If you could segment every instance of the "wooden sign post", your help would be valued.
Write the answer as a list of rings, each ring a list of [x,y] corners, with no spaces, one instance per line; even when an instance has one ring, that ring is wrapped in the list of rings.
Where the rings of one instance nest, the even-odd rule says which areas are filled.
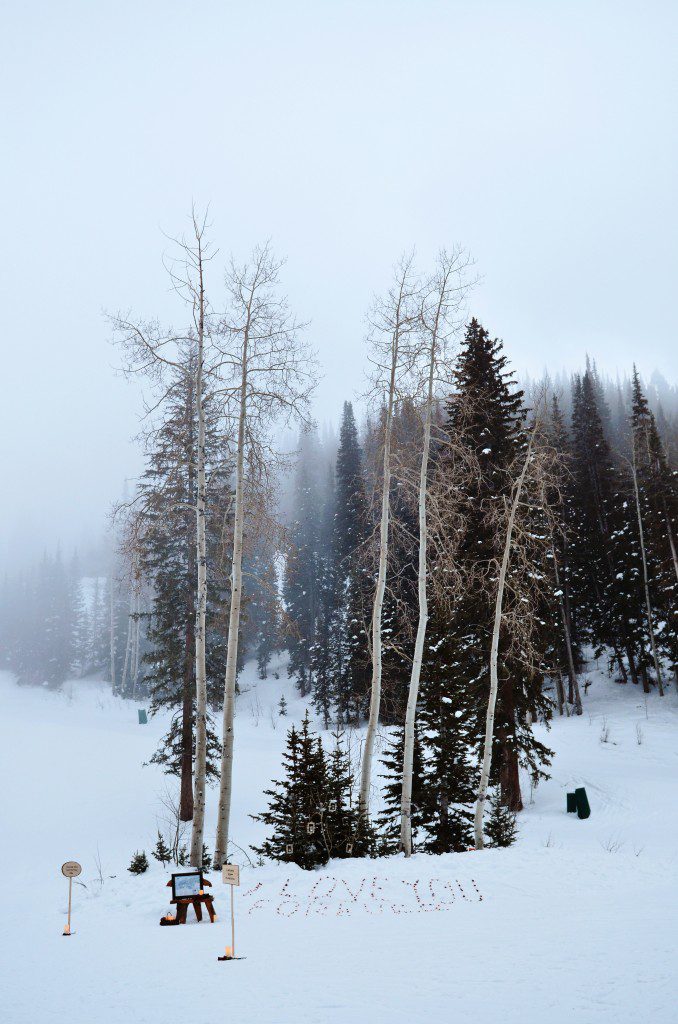
[[[231,947],[226,947],[225,955],[217,959],[221,961],[236,959],[235,952],[234,904],[234,887],[240,885],[239,874],[239,865],[224,864],[222,867],[222,881],[226,884],[230,885],[231,891],[231,895],[230,899],[231,905],[231,936],[232,940]]]
[[[72,885],[72,879],[80,875],[82,870],[81,866],[78,862],[72,861],[67,861],[62,866],[61,870],[63,875],[69,879],[68,912],[68,917],[66,926],[63,935],[68,936],[72,935],[71,928]]]

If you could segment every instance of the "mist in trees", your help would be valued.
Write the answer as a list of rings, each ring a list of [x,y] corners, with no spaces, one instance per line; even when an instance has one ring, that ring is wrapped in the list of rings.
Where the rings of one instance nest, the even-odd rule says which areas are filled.
[[[503,344],[467,311],[472,299],[469,256],[460,247],[440,254],[432,273],[421,275],[411,254],[396,263],[389,287],[368,312],[369,389],[359,402],[343,401],[338,429],[319,429],[310,412],[317,369],[304,324],[291,312],[281,286],[282,264],[265,245],[217,270],[206,221],[194,212],[167,265],[185,322],[178,328],[120,313],[111,318],[126,374],[144,387],[145,406],[139,438],[145,469],[116,507],[106,544],[93,557],[50,551],[0,586],[1,658],[21,684],[58,689],[68,678],[103,677],[120,699],[143,699],[152,714],[167,714],[168,727],[151,760],[177,781],[179,820],[192,823],[190,862],[204,862],[206,786],[219,786],[214,866],[228,859],[238,684],[246,661],[262,685],[285,672],[324,730],[334,732],[331,746],[313,734],[310,718],[290,728],[281,776],[258,819],[273,830],[257,853],[311,867],[331,857],[422,850],[437,854],[512,842],[524,802],[520,775],[535,786],[548,774],[552,752],[533,730],[556,715],[581,716],[585,702],[581,676],[589,658],[604,658],[617,685],[664,697],[678,679],[678,391],[657,375],[610,381],[590,362],[571,377],[518,382]]]

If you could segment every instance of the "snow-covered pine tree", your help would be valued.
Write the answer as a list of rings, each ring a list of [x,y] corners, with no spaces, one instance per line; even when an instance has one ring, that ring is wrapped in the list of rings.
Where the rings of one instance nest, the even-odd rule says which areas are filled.
[[[372,595],[372,584],[365,564],[364,549],[368,529],[363,457],[351,402],[344,402],[335,473],[335,510],[332,531],[333,580],[335,588],[332,636],[334,698],[338,719],[346,723],[357,723],[369,687],[370,665],[366,627],[369,617]]]
[[[334,859],[371,856],[375,853],[375,836],[370,822],[358,813],[357,803],[354,799],[354,779],[349,750],[346,745],[344,732],[339,728],[332,733],[334,743],[331,753],[326,758],[326,784],[323,807],[322,830],[329,858]]]
[[[633,681],[638,683],[638,657],[642,640],[639,625],[641,613],[641,595],[639,589],[640,555],[629,515],[631,508],[629,482],[614,461],[603,427],[606,414],[601,408],[600,385],[589,366],[583,376],[575,379],[573,389],[572,438],[572,468],[575,487],[575,513],[579,535],[586,540],[573,551],[574,579],[577,584],[576,600],[583,637],[600,652],[606,647],[611,650],[623,683],[627,678],[627,666]]]
[[[133,874],[138,875],[146,872],[149,866],[147,857],[144,851],[136,851],[132,858],[128,871]]]
[[[492,796],[490,803],[490,813],[485,824],[484,831],[489,841],[488,845],[492,848],[504,848],[512,845],[517,837],[517,831],[516,814],[502,805],[499,792],[495,791]]]
[[[147,634],[150,647],[144,658],[151,697],[151,714],[164,707],[174,711],[169,730],[151,760],[180,778],[180,814],[183,821],[191,820],[193,812],[193,772],[195,697],[195,622],[197,590],[195,543],[195,507],[197,482],[195,473],[196,417],[190,371],[181,375],[163,410],[163,420],[148,438],[147,467],[141,480],[135,514],[141,572],[152,585],[152,605]],[[215,707],[219,700],[226,648],[223,613],[228,582],[220,553],[224,514],[229,505],[228,457],[215,424],[215,410],[207,402],[206,460],[211,479],[206,520],[208,569],[210,577],[206,618],[208,703]],[[214,779],[220,746],[213,730],[208,728],[208,775]],[[185,354],[188,364],[194,357],[190,351]]]
[[[469,722],[475,723],[479,715],[474,707],[472,715],[463,696],[463,688],[454,669],[462,666],[465,659],[461,653],[459,666],[452,666],[447,684],[436,673],[428,671],[423,675],[418,706],[418,716],[421,734],[424,738],[422,777],[418,780],[420,815],[424,833],[418,845],[430,853],[458,852],[466,850],[472,841],[472,804],[477,783],[477,771],[471,760],[471,751],[478,746],[477,736],[469,733]]]
[[[8,665],[17,675],[20,683],[45,686],[56,689],[68,678],[76,667],[76,639],[78,627],[78,610],[75,591],[59,547],[53,556],[45,552],[39,564],[16,581],[8,581],[7,617],[9,626],[7,651]]]
[[[561,714],[566,700],[573,705],[575,714],[582,714],[582,707],[578,676],[582,662],[581,647],[576,610],[573,606],[573,581],[572,550],[582,543],[582,538],[577,529],[578,523],[574,502],[573,479],[570,472],[571,460],[570,442],[558,398],[553,395],[547,432],[551,444],[561,460],[565,471],[560,484],[560,494],[549,496],[556,511],[557,525],[550,536],[550,544],[556,590],[555,595],[558,611],[552,654],[549,660],[556,670],[557,703]],[[563,675],[568,678],[568,690],[566,695],[562,686]]]
[[[334,472],[332,466],[328,465],[325,480],[325,488],[321,494],[322,510],[319,532],[317,561],[318,571],[316,609],[315,634],[311,650],[311,672],[313,680],[312,698],[314,707],[322,717],[325,729],[329,728],[332,715],[334,694],[333,675],[334,660],[333,656],[332,633],[335,620],[336,582],[334,574],[334,561],[332,555],[332,532],[334,517]]]
[[[160,831],[158,829],[156,843],[154,848],[152,851],[152,855],[157,861],[161,863],[163,867],[170,862],[172,855],[171,851]]]
[[[456,554],[461,569],[472,579],[476,570],[500,561],[504,538],[498,535],[490,511],[501,508],[512,487],[511,468],[525,444],[521,390],[516,389],[500,341],[494,338],[474,319],[468,327],[454,375],[455,392],[447,405],[448,418],[444,429],[455,443],[467,445],[479,467],[474,479],[464,485],[467,492],[464,535]],[[453,601],[451,612],[438,601],[433,600],[422,686],[422,714],[426,714],[427,742],[439,743],[441,764],[437,774],[431,774],[431,798],[442,808],[451,791],[463,793],[469,781],[460,758],[462,744],[467,740],[478,756],[483,742],[489,687],[489,658],[495,600],[490,587],[468,586]],[[551,704],[544,693],[542,672],[528,672],[505,656],[500,658],[500,687],[495,719],[492,781],[500,782],[502,803],[513,811],[522,809],[518,765],[527,766],[535,779],[541,777],[551,752],[535,738],[530,722],[550,716]],[[438,457],[437,473],[454,474],[454,466],[448,464],[444,443]],[[449,743],[455,775],[446,778],[445,752]],[[439,739],[429,739],[431,730],[438,730]],[[549,644],[544,636],[544,652]]]
[[[652,628],[651,642],[656,645],[658,657],[667,659],[675,668],[678,663],[678,498],[678,474],[671,471],[654,416],[650,410],[637,371],[634,366],[632,389],[632,404],[631,423],[633,452],[632,463],[636,478],[639,526],[642,526],[647,578],[647,599],[650,603]]]
[[[286,560],[283,589],[286,613],[290,624],[288,675],[295,678],[302,697],[313,691],[313,656],[320,605],[320,593],[322,581],[322,491],[324,483],[321,452],[316,430],[309,429],[302,432],[299,442],[299,455],[295,477],[293,518],[289,533],[290,544]]]
[[[382,789],[384,806],[376,821],[379,838],[379,846],[382,853],[397,853],[401,846],[401,815],[404,737],[404,726],[395,728],[381,758],[381,764],[384,770],[379,777],[385,781]],[[411,823],[413,853],[424,847],[430,809],[428,797],[425,790],[426,780],[419,712],[415,724],[412,776]],[[472,799],[472,791],[468,791],[468,799]]]
[[[261,537],[251,555],[243,560],[243,611],[241,621],[241,636],[239,646],[239,657],[243,660],[248,657],[256,657],[259,678],[266,679],[270,659],[281,648],[281,610],[275,546],[269,538]]]
[[[75,674],[80,677],[84,674],[87,651],[87,619],[82,585],[80,564],[77,552],[74,552],[69,567],[68,576],[69,602],[71,617],[71,639],[72,649],[71,666]]]
[[[294,863],[306,870],[327,862],[328,852],[321,828],[321,810],[325,805],[328,784],[327,767],[320,740],[312,731],[308,712],[298,730],[293,724],[288,732],[282,765],[284,773],[283,780],[273,782],[273,788],[263,791],[269,799],[268,809],[252,818],[263,823],[271,830],[263,844],[251,847],[259,856],[283,862]]]

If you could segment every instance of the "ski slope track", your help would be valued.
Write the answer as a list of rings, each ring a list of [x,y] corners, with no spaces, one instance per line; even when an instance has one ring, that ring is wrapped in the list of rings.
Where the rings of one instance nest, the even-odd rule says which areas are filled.
[[[159,928],[159,918],[168,911],[169,873],[149,856],[165,813],[161,796],[171,781],[147,763],[167,725],[166,717],[137,725],[137,704],[114,699],[101,681],[74,681],[57,693],[17,687],[9,675],[0,675],[2,806],[2,924],[0,928],[0,1017],[5,1024],[154,1024],[171,1020],[194,1024],[311,1024],[398,1024],[405,1021],[523,1024],[674,1023],[678,1018],[676,971],[678,699],[673,686],[664,699],[616,684],[592,666],[583,717],[555,720],[546,740],[556,753],[550,779],[531,794],[526,778],[518,842],[510,850],[333,862],[315,873],[278,865],[254,866],[236,849],[242,884],[236,892],[236,952],[247,959],[231,963],[217,962],[231,938],[227,887],[211,872],[218,921],[176,928]],[[306,711],[281,665],[280,680],[256,681],[253,667],[247,666],[237,709],[232,836],[242,850],[262,838],[262,827],[248,817],[264,808],[262,792],[279,773],[286,728]],[[62,938],[69,887],[59,868],[68,859],[80,860],[84,871],[74,887],[72,938]],[[566,791],[585,785],[593,812],[586,822],[565,813]],[[135,850],[145,849],[152,867],[136,878],[126,871]],[[211,789],[208,806],[206,839],[212,849],[217,794]],[[290,703],[287,719],[275,711],[282,693]]]

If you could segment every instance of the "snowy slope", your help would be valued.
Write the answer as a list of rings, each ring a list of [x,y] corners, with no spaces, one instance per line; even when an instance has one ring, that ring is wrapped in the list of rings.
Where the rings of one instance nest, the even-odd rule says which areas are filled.
[[[174,1019],[196,1024],[221,1021],[293,1024],[471,1020],[475,1022],[636,1022],[641,1015],[657,1024],[676,1020],[675,929],[677,882],[676,780],[678,705],[675,695],[647,700],[593,672],[583,718],[555,721],[547,741],[557,751],[551,779],[540,787],[521,817],[518,845],[506,851],[338,862],[315,874],[271,865],[254,869],[240,853],[243,885],[237,895],[237,945],[245,960],[222,964],[215,959],[229,940],[226,888],[212,875],[219,922],[171,929],[157,927],[168,906],[167,873],[153,860],[150,871],[137,879],[126,872],[133,851],[153,846],[166,780],[154,767],[144,767],[166,723],[157,719],[140,728],[134,704],[112,699],[101,682],[73,682],[59,694],[17,688],[8,676],[0,676],[2,805],[3,928],[0,934],[0,1017],[8,1024],[159,1022]],[[243,849],[262,835],[248,815],[262,809],[262,790],[278,772],[286,725],[301,718],[305,708],[282,673],[279,681],[254,682],[238,701],[233,838]],[[68,858],[83,863],[82,886],[75,886],[73,938],[61,938],[68,890],[59,865]],[[586,785],[593,815],[583,822],[565,812],[565,792]],[[291,705],[286,721],[274,713],[282,691]],[[214,792],[208,817],[213,829]]]

